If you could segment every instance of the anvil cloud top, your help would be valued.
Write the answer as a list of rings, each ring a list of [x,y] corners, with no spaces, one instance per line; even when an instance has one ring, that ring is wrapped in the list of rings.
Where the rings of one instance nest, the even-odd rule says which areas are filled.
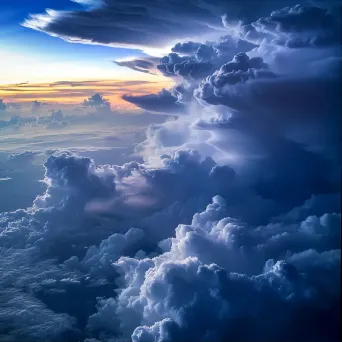
[[[340,340],[340,293],[341,233],[340,229],[341,25],[341,1],[312,1],[195,0],[92,0],[56,1],[50,0],[13,4],[1,4],[4,25],[0,40],[3,44],[0,95],[0,340],[31,342],[129,342],[216,342],[235,341],[334,342]],[[27,58],[33,61],[31,67],[23,62]]]

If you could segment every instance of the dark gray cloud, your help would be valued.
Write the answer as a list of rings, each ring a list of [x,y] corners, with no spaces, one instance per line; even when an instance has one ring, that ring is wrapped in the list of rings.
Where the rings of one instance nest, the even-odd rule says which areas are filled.
[[[230,109],[220,111],[206,119],[198,119],[195,125],[199,129],[213,132],[213,142],[221,151],[250,159],[251,176],[256,180],[258,192],[264,197],[275,198],[277,202],[295,204],[292,191],[287,192],[289,181],[293,186],[296,182],[299,190],[297,195],[302,201],[309,196],[309,192],[316,193],[339,189],[339,178],[336,172],[339,152],[338,142],[340,134],[340,104],[337,96],[340,90],[338,78],[324,74],[304,78],[275,76],[260,58],[249,58],[245,55],[241,55],[235,61],[224,65],[212,75],[201,82],[195,93],[201,103],[220,106],[225,105]],[[329,170],[324,176],[324,169]],[[291,174],[291,181],[286,177]],[[313,169],[317,170],[316,175]],[[268,170],[273,170],[271,174]]]
[[[237,197],[248,189],[235,191],[236,173],[228,166],[217,166],[211,158],[204,158],[194,151],[180,151],[174,155],[161,157],[162,167],[155,170],[134,162],[121,166],[96,166],[91,159],[64,152],[51,155],[45,164],[46,193],[37,197],[31,210],[0,214],[1,242],[7,254],[2,260],[3,301],[12,303],[10,315],[6,304],[0,311],[0,315],[6,315],[5,326],[7,330],[0,330],[3,336],[26,337],[30,340],[54,340],[62,336],[79,339],[83,336],[95,336],[102,339],[116,335],[139,341],[145,336],[156,338],[166,335],[176,341],[196,336],[207,336],[204,340],[224,340],[228,338],[248,340],[257,336],[260,340],[277,338],[280,328],[288,327],[284,340],[295,340],[299,337],[309,341],[315,334],[333,340],[337,337],[336,309],[331,303],[337,300],[339,292],[339,230],[340,218],[326,202],[321,216],[305,216],[301,218],[292,211],[282,218],[264,226],[255,226],[230,216],[250,218],[251,210],[246,199]],[[19,318],[24,308],[37,317],[37,324],[29,327]],[[288,319],[299,311],[307,316],[307,325],[293,325]],[[255,319],[255,311],[259,320],[252,332],[241,329],[237,322],[248,324]],[[267,322],[275,329],[262,325],[272,307],[282,309]],[[160,244],[159,256],[148,255],[152,242]],[[308,215],[316,203],[312,201],[297,209]],[[323,311],[332,321],[328,324],[317,321],[317,315]],[[199,209],[217,192],[228,199],[216,196],[202,213]],[[212,321],[197,314],[201,309],[212,313]],[[189,224],[177,226],[174,238],[170,238],[180,220]],[[122,290],[116,300],[114,290],[118,285]],[[263,202],[260,196],[251,203],[255,206]],[[133,309],[127,302],[142,303]],[[17,274],[9,271],[15,263]],[[14,285],[8,280],[14,277],[17,281]],[[199,319],[202,323],[200,329],[196,328]],[[96,309],[96,297],[101,298]],[[249,298],[247,307],[243,298]],[[306,330],[314,324],[315,330]],[[319,276],[323,271],[325,281]],[[124,279],[117,278],[122,272]]]
[[[338,10],[332,11],[325,8],[297,5],[293,7],[287,7],[280,10],[274,11],[267,17],[263,17],[252,23],[241,27],[241,36],[245,39],[257,44],[268,42],[269,44],[284,45],[291,48],[311,47],[310,46],[320,47],[332,45],[339,45],[341,42],[341,17]],[[226,26],[229,26],[229,19],[227,19]]]
[[[154,74],[156,73],[156,67],[159,61],[159,58],[153,57],[145,57],[147,58],[143,58],[121,61],[115,61],[113,62],[119,66],[122,66],[127,67],[133,70],[145,73]]]
[[[240,39],[238,39],[232,36],[228,35],[229,36],[224,36],[220,38],[217,42],[213,44],[213,48],[217,56],[221,61],[222,63],[224,60],[228,60],[230,59],[235,55],[242,52],[246,52],[251,50],[256,47],[255,45]]]
[[[172,50],[173,52],[160,59],[160,64],[157,66],[158,70],[166,76],[178,76],[182,79],[193,82],[197,80],[202,79],[208,76],[223,64],[230,61],[234,56],[236,54],[250,50],[255,46],[238,39],[229,36],[220,37],[219,42],[213,43],[199,44],[201,43],[188,42],[181,45],[176,45]],[[188,53],[176,52],[182,50],[184,45],[189,51]],[[190,54],[189,46],[194,49]]]
[[[0,100],[0,111],[3,111],[7,109],[7,106],[1,98]]]
[[[177,97],[173,96],[169,90],[163,89],[162,91],[156,94],[151,94],[138,96],[130,95],[123,95],[122,98],[127,101],[134,104],[139,107],[145,110],[169,114],[182,114],[185,109],[183,104],[177,102]]]
[[[172,52],[160,59],[160,62],[157,68],[163,75],[174,78],[177,83],[170,91],[177,98],[179,103],[188,103],[193,97],[193,92],[198,86],[200,81],[211,74],[225,63],[230,61],[237,52],[241,53],[250,50],[256,46],[231,36],[223,36],[216,42],[208,42],[204,44],[192,42],[180,43],[176,45],[172,48]]]
[[[213,65],[209,62],[202,62],[198,63],[189,60],[179,64],[175,64],[174,69],[174,71],[175,75],[180,76],[184,78],[196,79],[200,79],[204,77],[213,70]]]
[[[171,76],[175,75],[174,70],[174,66],[177,64],[191,60],[191,58],[190,57],[180,56],[179,54],[172,52],[174,53],[170,53],[166,56],[160,59],[160,64],[156,68],[166,76]]]
[[[232,61],[222,65],[219,70],[216,71],[205,79],[200,83],[198,89],[195,90],[195,96],[200,99],[212,104],[227,104],[227,100],[229,103],[229,97],[227,93],[227,87],[245,83],[246,81],[262,78],[274,78],[275,74],[268,70],[268,65],[259,57],[249,57],[244,52],[234,56]],[[230,101],[233,102],[234,98]]]
[[[222,168],[221,173],[212,158],[204,158],[195,151],[181,151],[172,156],[160,156],[163,165],[161,169],[150,169],[141,164],[133,162],[121,166],[96,166],[92,159],[75,155],[69,152],[60,152],[50,155],[45,164],[45,181],[47,188],[44,195],[38,196],[34,203],[37,212],[32,213],[34,221],[41,222],[48,219],[48,225],[55,226],[54,231],[42,230],[40,241],[47,239],[45,243],[52,243],[50,253],[58,253],[58,235],[69,234],[68,229],[74,230],[74,236],[82,237],[82,218],[109,213],[113,213],[114,217],[133,218],[137,215],[141,218],[141,209],[144,215],[152,210],[161,210],[177,201],[185,200],[203,195],[207,198],[218,192],[221,178],[225,175],[229,184],[235,173],[229,168]],[[13,230],[3,231],[3,239],[15,239],[21,228],[19,224],[18,228],[13,225]],[[68,227],[64,227],[63,220],[68,221],[72,215],[76,215]],[[19,156],[27,159],[33,153],[26,153]],[[18,215],[31,216],[30,212],[18,212]],[[25,230],[28,234],[34,227],[26,226]],[[59,217],[64,212],[65,218]],[[64,252],[68,254],[66,246]],[[201,182],[203,177],[206,182]],[[199,188],[198,183],[203,183]],[[99,234],[95,230],[93,234]],[[55,234],[53,238],[50,234]]]
[[[131,161],[122,165],[97,165],[92,158],[66,151],[49,152],[45,165],[44,186],[29,208],[0,213],[1,274],[0,285],[0,340],[111,342],[115,339],[138,342],[155,341],[285,341],[340,341],[340,282],[341,242],[340,223],[340,80],[337,72],[341,52],[331,43],[293,45],[266,38],[261,40],[240,36],[258,45],[253,45],[226,35],[215,42],[197,43],[185,39],[160,61],[158,69],[177,82],[172,89],[143,96],[123,96],[126,100],[144,109],[181,115],[148,128],[145,141],[135,149],[145,161]],[[190,31],[200,33],[204,23],[217,24],[208,17],[218,18],[222,8],[226,10],[237,35],[241,26],[234,19],[256,23],[275,37],[307,39],[309,35],[328,38],[330,25],[326,20],[334,12],[297,6],[274,12],[267,19],[247,18],[249,13],[259,17],[258,11],[274,10],[274,3],[244,2],[237,6],[245,9],[245,14],[227,8],[218,1],[212,1],[209,13],[198,10],[210,6],[209,2],[160,1],[147,5],[140,1],[127,4],[107,1],[77,1],[88,6],[86,11],[58,13],[50,12],[44,31],[63,36],[89,39],[90,25],[93,42],[136,45],[140,33],[142,46],[156,46],[161,42],[160,35],[164,34],[163,43],[176,36],[187,37]],[[109,121],[109,105],[101,95],[96,94],[84,102],[85,107],[95,107],[87,122],[96,123],[104,108]],[[74,117],[55,111],[50,114],[50,122],[76,122]],[[32,156],[27,153],[21,156],[10,157],[17,166],[32,162]],[[141,64],[137,68],[148,71],[151,65]]]
[[[287,227],[280,225],[252,228],[236,220],[225,217],[226,206],[222,198],[216,197],[204,212],[195,215],[191,225],[180,225],[176,230],[176,236],[163,245],[166,251],[161,256],[144,259],[121,257],[115,265],[125,276],[126,288],[120,294],[115,304],[109,300],[101,302],[98,313],[91,317],[90,324],[98,326],[106,320],[108,307],[112,307],[119,318],[129,316],[137,321],[127,321],[121,326],[122,332],[133,331],[132,337],[133,341],[139,341],[168,338],[172,341],[184,341],[195,338],[201,338],[205,341],[223,341],[230,339],[245,341],[261,341],[271,339],[296,340],[299,336],[308,341],[317,336],[325,336],[332,340],[338,337],[338,321],[332,318],[337,314],[337,306],[331,305],[329,310],[324,306],[339,294],[338,267],[340,256],[339,243],[331,242],[336,238],[335,233],[340,221],[338,215],[326,215],[320,218],[312,217],[301,223]],[[327,321],[312,330],[312,325],[321,311],[328,315]],[[307,244],[313,246],[314,241],[323,245],[316,250],[301,251]],[[306,317],[305,323],[297,324],[291,320],[300,313]],[[330,280],[324,284],[316,275],[322,271]],[[318,292],[327,294],[325,303],[320,302]],[[141,305],[132,308],[125,303],[137,302]],[[272,307],[281,309],[269,316]],[[242,328],[246,326],[253,327],[253,332]],[[334,279],[338,282],[335,286],[329,282]],[[147,323],[135,327],[138,321]],[[279,337],[279,329],[283,329],[282,337]],[[106,325],[101,325],[102,329],[106,332]],[[323,236],[330,236],[327,241]],[[279,252],[277,257],[272,253]],[[322,252],[327,248],[332,250]]]
[[[324,71],[320,74],[306,75],[301,79],[295,76],[274,75],[271,70],[266,69],[254,70],[232,70],[237,65],[228,63],[212,75],[203,80],[195,91],[195,95],[200,101],[215,105],[224,105],[241,113],[239,114],[214,116],[208,121],[199,120],[200,126],[207,125],[213,127],[230,129],[247,127],[247,122],[251,123],[255,121],[255,125],[259,125],[259,129],[263,126],[262,122],[264,119],[265,134],[268,126],[272,125],[273,131],[307,146],[312,151],[317,150],[317,143],[320,141],[320,153],[326,153],[330,157],[338,155],[338,141],[340,133],[340,118],[339,111],[341,106],[338,95],[340,91],[340,82],[337,74],[330,74]],[[304,74],[306,68],[310,68],[310,64],[301,66]],[[329,66],[329,60],[324,64]],[[246,125],[241,123],[245,120]],[[250,130],[248,134],[251,137]]]
[[[88,98],[87,100],[84,100],[82,104],[85,106],[89,107],[102,108],[109,108],[110,106],[110,104],[108,100],[104,98],[102,94],[96,93]]]
[[[194,55],[196,51],[197,51],[201,44],[202,43],[191,42],[193,41],[189,41],[182,43],[178,43],[170,50],[174,53],[176,53],[182,55]]]
[[[221,16],[226,13],[230,13],[232,19],[241,18],[256,18],[274,8],[274,1],[263,2],[263,6],[259,6],[255,1],[246,0],[242,1],[225,1],[219,0],[205,1],[189,0],[185,2],[164,0],[155,2],[136,0],[131,2],[112,0],[93,0],[88,2],[81,2],[86,5],[93,4],[92,8],[86,6],[84,10],[66,11],[55,11],[49,10],[44,14],[32,15],[24,21],[23,25],[70,41],[107,44],[118,46],[143,47],[161,47],[182,39],[186,39],[194,36],[197,37],[212,33],[215,28],[221,30]],[[295,1],[288,0],[278,2],[277,6],[290,3],[295,4]]]

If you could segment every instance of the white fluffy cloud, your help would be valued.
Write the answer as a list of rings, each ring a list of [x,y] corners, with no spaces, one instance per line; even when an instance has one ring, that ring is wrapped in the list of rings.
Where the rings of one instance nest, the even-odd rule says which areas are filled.
[[[292,327],[292,322],[284,322],[283,315],[290,317],[298,310],[307,316],[324,309],[325,305],[338,294],[339,285],[332,286],[332,279],[338,280],[340,217],[335,214],[325,214],[321,218],[309,217],[304,222],[297,222],[292,225],[275,224],[262,227],[252,227],[226,216],[225,200],[217,196],[205,211],[195,215],[191,225],[179,225],[175,237],[162,243],[164,253],[154,258],[132,258],[122,257],[114,264],[122,275],[122,280],[126,285],[120,292],[117,300],[101,301],[98,313],[91,317],[90,323],[99,325],[106,320],[109,312],[115,312],[123,334],[132,334],[133,341],[162,340],[182,341],[195,337],[205,341],[222,340],[229,338],[239,338],[243,340],[263,340],[276,338],[280,328],[284,329],[284,340],[292,339],[301,334],[306,339],[319,334],[319,330],[306,325]],[[253,331],[240,329],[239,324],[251,324],[253,320]],[[326,282],[316,278],[317,272],[325,272]],[[277,311],[270,318],[269,311],[273,307],[278,307]],[[327,294],[325,301],[321,302],[319,292]],[[108,326],[102,325],[102,329],[106,330]],[[267,323],[262,321],[268,316]]]

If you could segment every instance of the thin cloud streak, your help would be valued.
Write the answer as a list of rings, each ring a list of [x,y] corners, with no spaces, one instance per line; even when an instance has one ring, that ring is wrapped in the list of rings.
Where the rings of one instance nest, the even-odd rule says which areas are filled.
[[[12,84],[0,85],[0,97],[6,101],[25,102],[29,102],[34,100],[70,104],[78,104],[83,101],[85,97],[88,97],[94,93],[99,93],[103,94],[113,103],[120,107],[136,107],[129,104],[120,97],[127,93],[141,95],[157,92],[162,89],[171,85],[171,80],[146,81],[140,80],[136,81],[114,80],[89,80],[67,81],[62,81],[51,83],[34,83]]]

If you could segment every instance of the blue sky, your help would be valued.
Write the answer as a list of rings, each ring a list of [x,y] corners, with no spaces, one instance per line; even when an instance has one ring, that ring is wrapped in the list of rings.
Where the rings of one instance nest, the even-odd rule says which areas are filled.
[[[68,76],[69,80],[89,78],[87,79],[129,79],[134,78],[134,73],[129,70],[123,70],[115,65],[110,61],[125,58],[145,55],[141,50],[109,47],[99,45],[71,44],[60,39],[22,26],[21,23],[32,13],[42,13],[48,8],[68,10],[82,8],[79,4],[66,0],[57,1],[51,0],[41,0],[33,1],[17,0],[14,7],[13,2],[6,0],[0,2],[0,20],[1,24],[0,41],[1,48],[0,57],[0,62],[1,83],[10,83],[48,81],[58,81]],[[26,62],[26,68],[16,72],[16,65]],[[44,72],[39,72],[41,67]]]

